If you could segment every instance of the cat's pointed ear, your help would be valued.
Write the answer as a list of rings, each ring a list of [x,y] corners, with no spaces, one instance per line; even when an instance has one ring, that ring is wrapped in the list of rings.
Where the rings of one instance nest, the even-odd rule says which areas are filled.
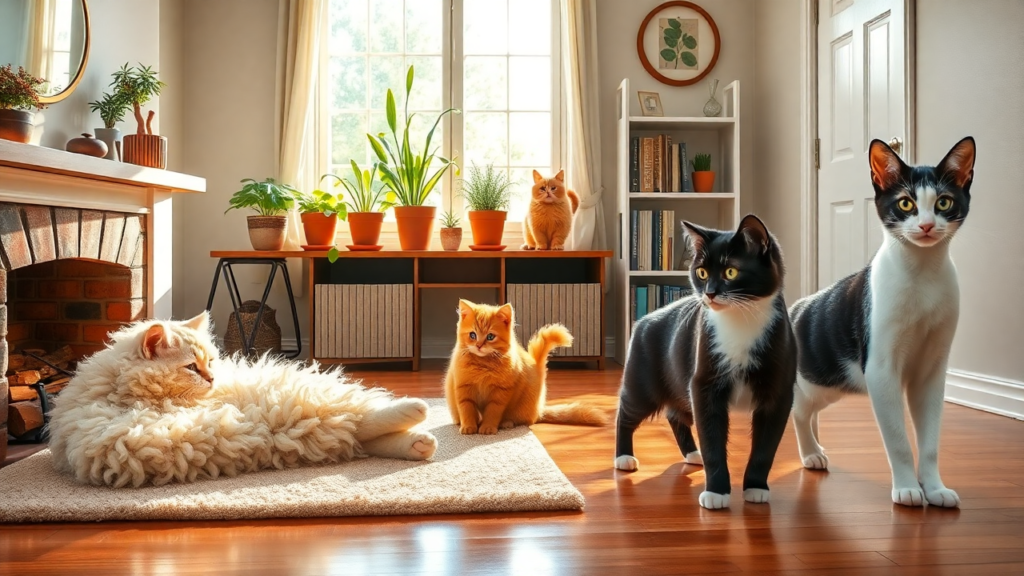
[[[205,332],[208,331],[209,323],[209,316],[207,311],[204,311],[193,318],[188,320],[183,323],[185,327],[201,332]]]
[[[537,170],[533,170],[533,175],[534,183],[538,183],[545,179],[544,178]]]
[[[156,323],[147,330],[143,338],[141,349],[142,356],[147,359],[152,359],[156,357],[160,349],[165,349],[169,347],[168,336],[165,326],[161,323]]]
[[[946,155],[936,168],[941,175],[948,175],[959,188],[966,188],[973,181],[976,147],[973,137],[968,136],[959,141]]]
[[[686,221],[682,221],[682,225],[688,234],[692,253],[696,254],[704,250],[705,245],[710,239],[710,230]]]
[[[564,169],[563,169],[558,172],[554,178],[560,182],[564,182]]]
[[[464,299],[460,299],[459,304],[459,309],[458,311],[461,318],[465,318],[468,314],[472,312],[474,305],[474,303]]]
[[[762,253],[767,253],[772,242],[772,237],[764,223],[755,214],[749,214],[742,219],[737,231],[737,236],[742,237],[750,248],[758,250]]]
[[[514,313],[511,304],[507,303],[500,307],[496,313],[496,316],[502,320],[506,326],[510,326],[512,322]]]
[[[869,161],[874,186],[877,194],[887,191],[895,185],[902,177],[903,172],[906,166],[896,153],[883,141],[876,139],[869,144]]]

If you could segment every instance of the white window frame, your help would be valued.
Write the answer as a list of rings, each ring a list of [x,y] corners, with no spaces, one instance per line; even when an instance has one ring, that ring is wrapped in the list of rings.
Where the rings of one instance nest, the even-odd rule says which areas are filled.
[[[463,77],[465,54],[460,58],[453,58],[454,54],[463,54],[463,0],[442,0],[442,10],[450,16],[443,19],[443,36],[442,57],[443,85],[449,88],[442,94],[442,110],[453,107],[461,110],[463,106]],[[308,132],[313,139],[307,167],[310,174],[315,174],[314,182],[330,167],[329,144],[331,130],[329,81],[329,57],[328,35],[329,19],[325,17],[320,49],[320,59],[313,117],[314,129]],[[563,60],[560,0],[551,0],[551,82],[552,98],[551,163],[557,173],[558,167],[567,168],[565,105],[563,85]],[[460,172],[464,169],[464,123],[461,115],[450,114],[443,120],[444,128],[441,154],[448,158],[458,157]],[[454,169],[449,169],[442,180],[441,204],[438,208],[438,216],[449,209],[459,216],[461,227],[465,230],[462,243],[464,247],[471,243],[463,200],[456,194],[452,194],[458,179]],[[522,221],[506,221],[503,243],[516,250],[523,242]],[[387,249],[399,249],[399,244],[395,221],[384,221],[381,233],[381,243]],[[348,236],[347,222],[339,222],[339,234],[343,239]],[[435,228],[432,249],[439,248],[439,223]],[[501,111],[506,114],[517,111],[506,109]]]

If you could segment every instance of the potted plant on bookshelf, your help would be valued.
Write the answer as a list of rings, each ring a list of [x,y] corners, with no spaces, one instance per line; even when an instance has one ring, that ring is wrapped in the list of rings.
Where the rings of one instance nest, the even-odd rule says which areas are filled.
[[[469,168],[469,177],[462,182],[461,195],[466,201],[473,238],[473,243],[470,248],[476,250],[500,250],[505,248],[501,243],[508,209],[512,199],[512,183],[505,171],[496,169],[492,163],[481,169],[474,164]]]
[[[347,210],[347,219],[352,242],[347,248],[352,251],[372,251],[381,250],[382,246],[378,244],[385,211],[395,205],[395,195],[376,180],[379,166],[376,162],[368,169],[362,170],[355,161],[350,160],[352,176],[338,179],[348,192],[350,200],[346,200]],[[329,254],[330,262],[336,261],[337,249],[333,247]]]
[[[35,77],[19,66],[18,71],[14,72],[11,64],[0,67],[0,138],[21,143],[29,143],[33,132],[35,110],[40,110],[46,107],[39,100],[38,88],[47,82],[43,79]]]
[[[460,226],[460,221],[450,209],[443,214],[441,219],[442,225],[440,232],[440,239],[443,250],[448,251],[458,251],[461,245],[462,237],[462,229]]]
[[[408,106],[414,78],[414,67],[410,66],[407,70],[404,115],[401,139],[398,135],[399,129],[395,97],[391,89],[386,92],[386,116],[391,135],[390,141],[385,133],[367,135],[372,147],[380,162],[381,181],[396,197],[395,213],[400,243],[402,250],[427,250],[431,239],[436,208],[424,205],[449,168],[455,165],[455,160],[438,156],[436,147],[431,150],[431,142],[436,128],[445,116],[458,110],[450,108],[440,113],[428,133],[421,151],[415,151],[410,143],[410,125],[414,115],[409,115]],[[431,173],[431,168],[435,161],[440,165]]]
[[[157,79],[157,73],[148,66],[139,65],[130,69],[127,63],[113,75],[114,80],[111,85],[132,107],[137,126],[136,133],[123,136],[122,142],[122,160],[127,163],[162,169],[166,167],[167,157],[167,138],[153,133],[152,123],[155,117],[155,111],[150,110],[146,118],[143,118],[141,106],[159,95],[165,83]]]
[[[334,247],[338,220],[346,218],[347,210],[340,194],[336,196],[317,188],[308,194],[300,194],[296,196],[306,242],[302,247],[305,250],[328,250]],[[339,185],[340,179],[332,174],[324,174],[320,180],[321,185],[325,179],[332,178],[336,180],[335,186]]]
[[[225,213],[233,209],[252,209],[258,214],[247,217],[248,232],[253,249],[259,251],[274,251],[281,250],[284,244],[287,219],[285,214],[293,207],[298,191],[286,184],[276,182],[273,178],[268,178],[261,182],[249,178],[241,180],[244,186],[231,197],[229,207]]]
[[[88,104],[92,112],[99,112],[104,128],[98,128],[94,129],[96,137],[107,145],[108,150],[105,159],[120,160],[119,153],[122,136],[120,130],[116,128],[116,124],[124,120],[124,116],[132,106],[123,93],[118,90],[111,93],[104,93],[101,99]]]
[[[693,187],[695,192],[711,192],[714,186],[715,172],[711,170],[711,158],[709,154],[697,154],[691,162],[693,169],[692,175]]]

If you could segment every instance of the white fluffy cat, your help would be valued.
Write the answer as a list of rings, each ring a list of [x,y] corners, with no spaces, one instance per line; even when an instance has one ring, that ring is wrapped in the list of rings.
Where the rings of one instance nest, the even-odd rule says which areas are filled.
[[[309,464],[344,461],[367,455],[414,460],[430,459],[436,448],[436,439],[430,433],[410,429],[427,418],[427,403],[416,398],[395,399],[386,389],[369,389],[344,377],[340,371],[319,372],[317,367],[265,358],[254,363],[234,358],[220,359],[209,330],[206,312],[186,322],[146,321],[130,325],[112,335],[112,344],[80,364],[76,375],[56,400],[49,425],[50,445],[56,467],[73,474],[82,483],[116,487],[183,482],[272,468],[283,469]]]

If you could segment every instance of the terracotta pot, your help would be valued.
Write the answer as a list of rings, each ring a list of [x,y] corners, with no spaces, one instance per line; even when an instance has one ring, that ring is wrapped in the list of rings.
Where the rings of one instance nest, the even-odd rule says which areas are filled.
[[[413,251],[429,249],[435,218],[436,208],[432,206],[396,206],[395,212],[401,249]]]
[[[693,171],[692,174],[693,187],[695,192],[712,192],[714,185],[715,175],[715,171]]]
[[[318,212],[304,213],[300,214],[307,245],[316,246],[334,246],[338,219],[336,213],[328,216]]]
[[[34,111],[0,109],[0,139],[4,139],[22,143],[29,143],[33,132],[33,125]]]
[[[364,246],[376,246],[379,240],[384,214],[381,212],[349,212],[347,218],[353,245]]]
[[[130,134],[124,136],[122,140],[122,162],[162,169],[166,168],[167,158],[167,137],[147,134]]]
[[[74,153],[93,156],[102,158],[106,156],[108,152],[108,147],[104,142],[95,138],[90,133],[83,133],[81,137],[69,140],[66,145],[66,151]]]
[[[473,244],[479,246],[494,246],[501,245],[503,233],[504,225],[507,215],[507,211],[469,211],[468,213],[473,235]]]
[[[259,251],[278,251],[283,248],[286,232],[286,216],[247,216],[249,236],[253,249]]]
[[[460,247],[462,239],[462,228],[440,228],[440,240],[443,249],[447,251],[458,251]]]
[[[119,129],[115,128],[96,128],[94,131],[97,139],[102,141],[107,145],[108,151],[105,158],[109,160],[120,161],[120,156],[117,151],[122,144],[122,135]]]

